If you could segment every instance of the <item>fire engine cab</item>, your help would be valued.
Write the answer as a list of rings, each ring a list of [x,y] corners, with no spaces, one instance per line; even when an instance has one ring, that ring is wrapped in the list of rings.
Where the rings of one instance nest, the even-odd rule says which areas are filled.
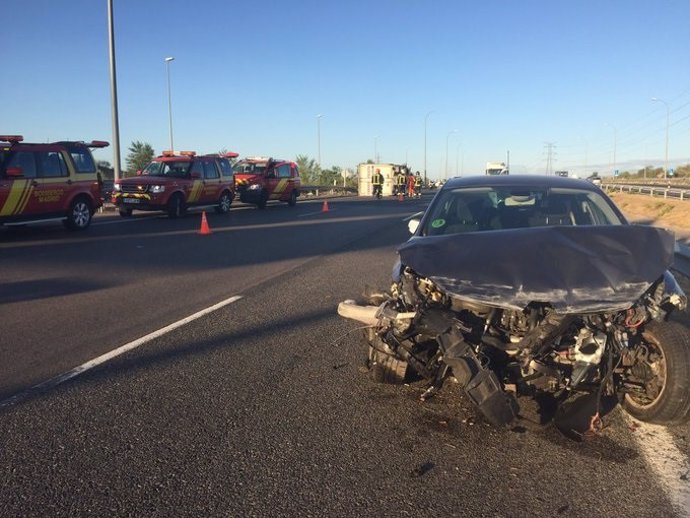
[[[152,160],[142,171],[138,171],[136,177],[124,178],[114,183],[112,202],[118,207],[120,215],[124,217],[132,216],[132,210],[154,211],[158,210],[167,211],[169,218],[176,218],[183,214],[189,206],[214,206],[217,213],[227,213],[230,209],[234,196],[233,169],[229,159],[237,157],[237,153],[232,152],[210,155],[198,155],[192,151],[183,151],[176,155],[173,151],[165,151],[162,155]]]
[[[73,230],[84,230],[90,225],[95,210],[102,206],[102,179],[89,148],[104,148],[110,144],[104,141],[93,141],[89,143],[70,141],[47,143],[24,143],[22,135],[2,135],[0,139],[0,224],[9,225],[61,219],[67,228]]]
[[[238,162],[234,166],[236,188],[242,203],[254,204],[261,209],[265,208],[267,201],[272,200],[287,202],[289,206],[294,206],[300,193],[301,183],[297,163],[290,161],[270,158],[255,157],[244,159]]]

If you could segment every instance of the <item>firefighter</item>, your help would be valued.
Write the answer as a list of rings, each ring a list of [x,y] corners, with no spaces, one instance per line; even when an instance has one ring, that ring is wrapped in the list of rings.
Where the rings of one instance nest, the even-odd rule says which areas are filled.
[[[399,195],[404,195],[405,191],[406,180],[406,176],[404,170],[400,170],[396,176],[396,194]]]
[[[407,191],[408,197],[412,198],[414,196],[415,190],[415,183],[414,176],[410,171],[407,176]]]
[[[377,168],[372,176],[373,194],[375,197],[380,199],[382,195],[382,189],[384,180],[383,176],[378,168]]]
[[[419,170],[417,171],[414,177],[414,192],[416,197],[421,197],[421,193],[422,181]]]

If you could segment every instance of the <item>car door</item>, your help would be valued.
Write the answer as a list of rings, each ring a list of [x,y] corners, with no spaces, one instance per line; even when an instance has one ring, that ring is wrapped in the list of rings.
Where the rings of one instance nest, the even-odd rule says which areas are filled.
[[[204,176],[203,195],[202,193],[203,203],[208,204],[215,204],[220,196],[221,181],[220,172],[217,167],[214,159],[209,159],[203,161]]]
[[[34,152],[17,150],[7,156],[6,162],[3,166],[2,177],[0,181],[0,217],[16,217],[36,212],[36,204],[31,202],[33,193],[38,184],[36,179],[37,173],[37,167]]]

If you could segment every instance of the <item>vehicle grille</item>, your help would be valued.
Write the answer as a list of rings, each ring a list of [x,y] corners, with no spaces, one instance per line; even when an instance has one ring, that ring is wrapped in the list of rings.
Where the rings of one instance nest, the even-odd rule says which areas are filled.
[[[121,191],[127,193],[144,193],[148,191],[148,186],[144,185],[121,185]]]

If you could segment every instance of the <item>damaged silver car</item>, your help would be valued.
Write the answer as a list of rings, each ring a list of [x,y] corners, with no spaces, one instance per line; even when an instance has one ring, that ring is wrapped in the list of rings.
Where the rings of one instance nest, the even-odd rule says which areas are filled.
[[[427,379],[423,400],[433,396],[452,375],[490,424],[513,427],[520,421],[519,399],[527,397],[550,402],[558,428],[575,438],[599,428],[605,411],[620,403],[625,411],[643,421],[668,424],[686,421],[690,408],[690,330],[668,318],[674,310],[686,308],[687,298],[668,270],[673,260],[674,235],[663,229],[628,224],[621,212],[601,190],[585,181],[557,177],[505,176],[452,179],[437,194],[422,217],[409,221],[413,237],[399,248],[390,292],[369,291],[364,306],[348,300],[339,305],[338,314],[365,324],[370,373],[378,381],[401,383],[414,377]]]

